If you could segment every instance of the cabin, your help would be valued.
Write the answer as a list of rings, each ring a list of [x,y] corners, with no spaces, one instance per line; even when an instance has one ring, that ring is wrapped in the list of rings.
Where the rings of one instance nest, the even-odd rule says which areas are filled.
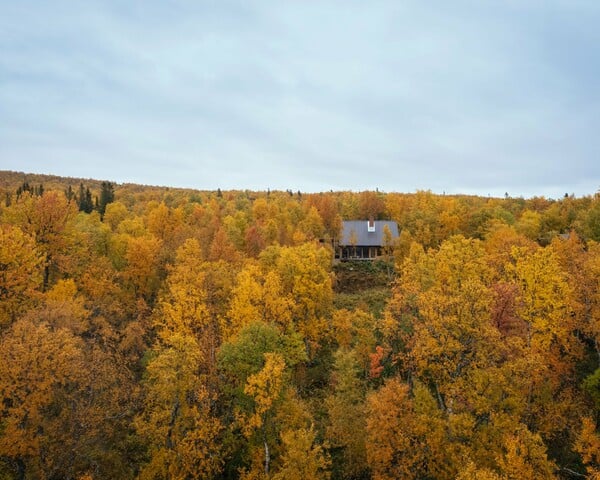
[[[374,260],[382,255],[384,247],[388,245],[384,232],[387,226],[391,235],[392,242],[399,237],[399,232],[397,223],[393,221],[359,220],[353,221],[343,221],[341,236],[335,246],[335,258],[342,261],[355,260]]]

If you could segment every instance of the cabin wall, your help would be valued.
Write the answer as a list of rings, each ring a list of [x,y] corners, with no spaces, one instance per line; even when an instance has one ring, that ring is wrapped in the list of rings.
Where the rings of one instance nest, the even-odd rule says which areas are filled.
[[[339,246],[336,252],[336,258],[343,260],[373,260],[381,255],[381,247],[375,246]]]

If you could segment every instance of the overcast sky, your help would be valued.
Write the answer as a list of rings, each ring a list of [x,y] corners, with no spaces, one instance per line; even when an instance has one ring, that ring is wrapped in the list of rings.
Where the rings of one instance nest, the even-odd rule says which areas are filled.
[[[153,1],[6,1],[0,1],[0,169],[204,189],[289,189],[305,191],[374,189],[411,192],[422,188],[437,192],[560,197],[565,193],[594,194],[600,187],[600,0],[398,1]]]

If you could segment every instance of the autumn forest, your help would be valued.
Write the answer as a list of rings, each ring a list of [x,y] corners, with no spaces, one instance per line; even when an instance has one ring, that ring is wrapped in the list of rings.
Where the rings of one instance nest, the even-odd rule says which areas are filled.
[[[2,171],[0,175],[0,480],[116,479],[167,480],[209,479],[276,480],[351,479],[506,480],[600,478],[600,193],[579,197],[567,194],[559,199],[446,195],[430,193],[257,191],[208,191],[146,186]],[[397,221],[399,234],[374,261],[335,261],[333,247],[340,236],[342,221],[370,219]]]

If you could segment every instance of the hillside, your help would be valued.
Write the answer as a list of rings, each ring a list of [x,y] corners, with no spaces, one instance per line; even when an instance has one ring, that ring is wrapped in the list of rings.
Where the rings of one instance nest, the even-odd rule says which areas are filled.
[[[192,190],[0,171],[0,434],[0,478],[143,479],[176,478],[256,479],[321,478],[342,479],[413,478],[449,479],[575,478],[598,473],[600,393],[600,196],[525,199],[369,191],[306,193],[296,191]],[[345,220],[393,220],[401,233],[377,260],[335,261],[333,247]]]

